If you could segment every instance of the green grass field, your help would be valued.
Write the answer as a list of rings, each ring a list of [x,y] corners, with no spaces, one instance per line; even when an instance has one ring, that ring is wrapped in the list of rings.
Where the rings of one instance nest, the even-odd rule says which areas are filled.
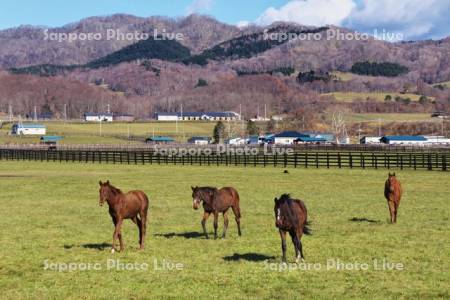
[[[47,135],[59,135],[65,137],[60,143],[67,144],[108,144],[141,143],[147,138],[152,136],[153,134],[158,135],[170,136],[181,142],[186,142],[187,139],[193,136],[207,136],[212,134],[216,122],[179,122],[177,125],[175,122],[117,123],[102,123],[100,127],[100,123],[72,122],[68,123],[62,122],[43,122],[47,127]],[[7,135],[11,130],[11,124],[7,124],[0,130],[0,143],[35,143],[39,142],[39,137],[17,137]]]
[[[405,98],[409,98],[413,101],[418,101],[421,96],[416,94],[406,93],[407,94],[402,94],[394,92],[392,93],[388,92],[370,93],[348,92],[335,92],[331,93],[326,93],[321,96],[332,96],[339,102],[344,102],[365,101],[369,98],[382,103],[387,95],[392,95],[392,102],[398,96]]]
[[[158,298],[193,299],[220,298],[237,299],[286,298],[345,298],[386,299],[409,298],[426,299],[450,297],[450,277],[449,174],[440,172],[397,171],[398,178],[403,182],[405,193],[400,208],[398,225],[388,225],[388,209],[382,193],[387,171],[295,169],[284,175],[282,169],[268,168],[145,166],[2,162],[0,166],[0,229],[0,287],[2,299],[94,299],[137,299]],[[126,252],[111,255],[109,247],[113,230],[107,207],[98,207],[98,181],[107,179],[124,190],[142,189],[149,195],[151,204],[145,252],[137,251],[137,230],[129,220],[123,229]],[[306,201],[314,235],[302,238],[307,263],[319,264],[322,269],[279,271],[281,255],[279,234],[274,226],[273,198],[285,191]],[[202,212],[192,210],[191,185],[235,186],[240,193],[241,199],[243,237],[237,237],[235,221],[231,220],[227,240],[206,240],[199,235]],[[44,269],[47,263],[68,264],[96,264],[98,270],[65,272]],[[366,271],[327,269],[327,260],[339,260],[343,262],[369,264]],[[108,259],[137,265],[148,264],[148,270],[118,270],[106,267]],[[404,264],[404,270],[374,270],[373,260]],[[182,270],[160,270],[164,261],[182,264]],[[292,245],[288,242],[288,261],[293,269],[294,251]],[[207,227],[212,231],[212,219]],[[158,269],[153,269],[156,258]],[[220,218],[219,231],[223,228]]]

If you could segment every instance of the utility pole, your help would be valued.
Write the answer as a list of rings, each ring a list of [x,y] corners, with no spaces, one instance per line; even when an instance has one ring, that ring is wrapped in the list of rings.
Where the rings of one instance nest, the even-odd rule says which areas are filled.
[[[264,104],[264,119],[266,122],[267,118],[267,104]]]
[[[9,121],[12,122],[13,120],[13,113],[12,106],[13,105],[9,104]]]
[[[37,108],[38,107],[34,106],[34,119],[33,117],[35,123],[36,121],[37,123]]]
[[[379,117],[378,122],[378,136],[381,137],[381,120]]]
[[[64,104],[64,119],[66,123],[67,121],[67,104]]]

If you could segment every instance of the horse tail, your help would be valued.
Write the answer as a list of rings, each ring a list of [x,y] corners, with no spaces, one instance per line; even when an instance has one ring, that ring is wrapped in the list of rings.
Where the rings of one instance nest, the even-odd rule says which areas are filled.
[[[310,227],[309,227],[311,224],[311,222],[306,222],[303,228],[303,233],[306,235],[312,235],[312,231]]]
[[[233,187],[232,192],[233,196],[235,199],[235,207],[234,212],[237,218],[241,218],[242,217],[240,207],[240,199],[239,194]]]

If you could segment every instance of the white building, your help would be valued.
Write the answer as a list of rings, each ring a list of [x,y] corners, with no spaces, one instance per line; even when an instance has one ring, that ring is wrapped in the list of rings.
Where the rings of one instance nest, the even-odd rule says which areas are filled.
[[[225,121],[240,120],[240,114],[233,112],[188,112],[180,113],[175,112],[171,113],[156,113],[156,119],[159,121]]]
[[[113,114],[111,113],[85,113],[84,115],[85,121],[90,122],[113,122]]]
[[[377,136],[365,136],[367,137],[363,137],[360,141],[360,144],[381,144],[381,137]]]
[[[294,131],[285,131],[279,134],[278,134],[273,137],[274,141],[274,144],[285,145],[291,145],[293,144],[301,138],[308,138],[311,136]]]
[[[447,138],[443,136],[423,136],[427,139],[426,143],[428,144],[435,145],[450,145],[450,139]]]
[[[247,139],[238,137],[236,138],[232,138],[225,141],[225,144],[232,145],[243,145],[247,144]]]
[[[46,128],[44,125],[38,124],[14,124],[12,127],[11,134],[16,135],[45,135],[46,133]]]

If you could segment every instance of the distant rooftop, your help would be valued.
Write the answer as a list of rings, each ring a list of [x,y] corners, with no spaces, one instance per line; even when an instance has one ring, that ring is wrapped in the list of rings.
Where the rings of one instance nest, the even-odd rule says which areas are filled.
[[[427,139],[423,136],[385,136],[380,140],[387,141],[427,141]]]

